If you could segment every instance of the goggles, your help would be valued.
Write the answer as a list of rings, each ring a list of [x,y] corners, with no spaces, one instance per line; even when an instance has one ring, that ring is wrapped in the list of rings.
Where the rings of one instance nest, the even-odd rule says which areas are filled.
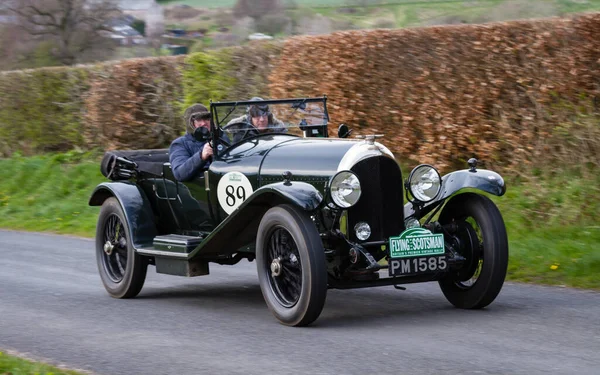
[[[251,107],[249,112],[251,117],[268,117],[271,113],[268,106],[267,105],[263,105],[261,106],[253,106]]]
[[[191,118],[193,121],[197,121],[210,119],[211,116],[210,113],[199,113],[191,116]]]

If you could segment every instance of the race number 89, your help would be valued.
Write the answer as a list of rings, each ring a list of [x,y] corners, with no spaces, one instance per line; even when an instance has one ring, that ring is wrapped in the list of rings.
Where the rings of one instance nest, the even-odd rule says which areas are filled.
[[[217,188],[217,196],[220,207],[228,214],[230,214],[242,204],[253,192],[252,185],[246,176],[239,172],[228,172],[220,178]]]
[[[227,197],[226,200],[226,204],[231,207],[235,206],[237,200],[239,200],[244,201],[246,198],[246,194],[245,190],[243,186],[237,186],[237,188],[231,185],[227,185],[226,188],[226,193]]]

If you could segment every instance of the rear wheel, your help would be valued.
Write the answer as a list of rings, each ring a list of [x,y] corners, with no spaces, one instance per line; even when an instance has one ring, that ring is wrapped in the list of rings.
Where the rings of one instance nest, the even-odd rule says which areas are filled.
[[[439,281],[440,286],[446,298],[456,307],[470,309],[482,308],[490,304],[497,297],[504,283],[508,264],[508,243],[506,229],[501,215],[495,204],[487,197],[473,193],[464,193],[453,198],[446,205],[440,215],[439,222],[446,227],[445,242],[466,259],[463,265],[457,272],[450,272],[447,277]]]
[[[147,259],[135,252],[129,234],[129,228],[122,209],[116,198],[112,197],[104,201],[100,211],[96,233],[96,256],[99,273],[104,286],[108,293],[115,298],[131,298],[136,296],[141,290],[145,281],[147,269]]]
[[[313,222],[307,214],[289,205],[281,205],[270,209],[263,217],[258,230],[256,251],[257,269],[262,293],[269,309],[282,324],[293,326],[305,326],[317,319],[321,312],[325,302],[327,290],[327,277],[326,264],[323,246],[318,232]]]

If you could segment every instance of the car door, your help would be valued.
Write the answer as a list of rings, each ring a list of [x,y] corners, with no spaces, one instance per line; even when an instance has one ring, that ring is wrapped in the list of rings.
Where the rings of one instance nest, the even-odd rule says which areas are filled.
[[[163,170],[163,180],[164,178],[166,200],[169,205],[180,232],[183,234],[190,232],[210,232],[215,228],[215,221],[208,200],[208,195],[206,190],[205,181],[206,177],[202,174],[193,180],[186,182],[180,182],[175,179],[171,169],[170,163],[165,163]]]

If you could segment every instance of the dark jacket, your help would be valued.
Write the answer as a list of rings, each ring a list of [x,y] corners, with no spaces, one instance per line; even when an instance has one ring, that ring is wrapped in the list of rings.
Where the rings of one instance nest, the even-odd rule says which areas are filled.
[[[200,176],[203,171],[207,170],[211,162],[210,160],[205,161],[201,159],[202,150],[206,142],[197,141],[190,133],[178,138],[172,142],[169,151],[169,157],[172,170],[175,177],[178,181],[188,181]]]

